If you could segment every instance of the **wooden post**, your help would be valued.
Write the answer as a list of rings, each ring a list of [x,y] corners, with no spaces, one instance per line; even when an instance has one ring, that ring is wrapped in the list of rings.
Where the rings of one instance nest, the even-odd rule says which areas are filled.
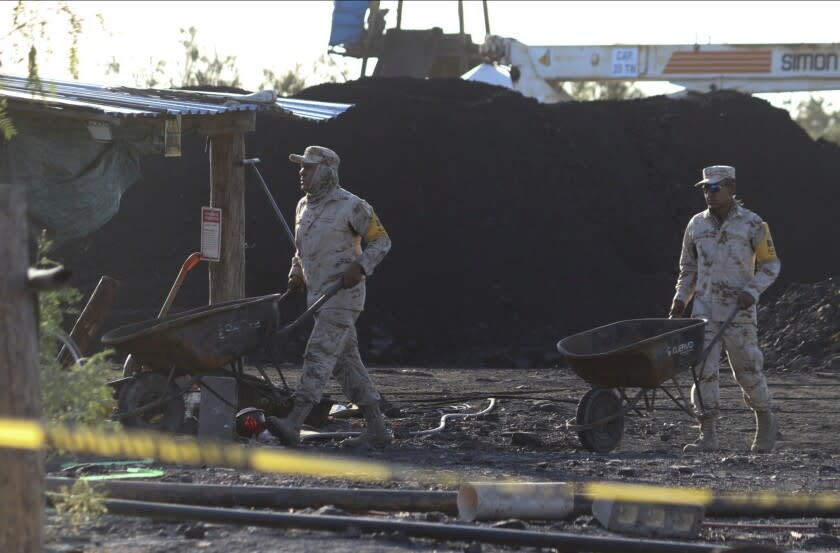
[[[467,70],[466,65],[466,52],[465,29],[464,21],[463,0],[458,0],[459,24],[459,29],[461,46],[460,53],[460,64],[459,75],[464,73]]]
[[[38,355],[37,303],[34,294],[27,287],[29,260],[25,197],[25,188],[18,186],[0,185],[0,258],[4,260],[0,273],[0,417],[39,419],[41,412]],[[0,502],[0,552],[24,553],[41,551],[43,544],[44,472],[43,451],[25,451],[0,448],[0,487],[3,491],[4,500]]]
[[[380,1],[378,0],[371,0],[369,4],[367,22],[367,29],[364,34],[363,44],[364,48],[364,52],[360,78],[364,78],[366,75],[366,71],[369,54],[373,38],[373,34],[376,29],[376,23],[378,16]]]
[[[242,132],[229,132],[210,135],[210,206],[222,209],[221,242],[221,253],[219,262],[210,262],[209,273],[209,303],[213,304],[245,298],[245,236],[244,166],[240,164],[244,156],[244,136]]]
[[[87,355],[90,347],[90,342],[102,321],[106,318],[115,299],[119,288],[119,281],[107,276],[102,276],[73,327],[69,337],[76,343],[82,356]],[[67,346],[62,346],[57,358],[62,368],[68,367],[74,360]]]
[[[483,6],[485,26],[485,34],[490,36],[490,26],[488,6],[487,0],[482,0]]]

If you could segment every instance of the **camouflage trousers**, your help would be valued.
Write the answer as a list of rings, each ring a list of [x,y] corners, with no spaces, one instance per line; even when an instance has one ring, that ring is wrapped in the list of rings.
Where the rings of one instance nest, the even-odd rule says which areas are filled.
[[[309,338],[304,355],[302,376],[294,395],[313,403],[318,403],[331,375],[335,376],[345,395],[352,402],[360,406],[376,404],[380,398],[360,357],[355,322],[359,315],[357,311],[342,309],[323,309],[316,314],[314,326]]]
[[[728,361],[734,377],[741,389],[746,404],[753,410],[770,410],[772,400],[763,371],[763,355],[758,345],[757,326],[753,323],[733,323],[728,326],[719,340],[711,349],[699,375],[700,393],[702,400],[702,410],[697,395],[697,386],[692,387],[691,400],[697,414],[703,417],[715,417],[719,415],[720,401],[719,373],[721,364],[721,353],[722,347],[726,352]],[[710,321],[706,324],[704,344],[708,345],[721,328],[722,323]]]

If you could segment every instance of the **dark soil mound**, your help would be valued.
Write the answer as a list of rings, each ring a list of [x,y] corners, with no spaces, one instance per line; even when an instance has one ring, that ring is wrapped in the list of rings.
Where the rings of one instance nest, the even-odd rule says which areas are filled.
[[[840,371],[840,287],[835,277],[811,285],[791,284],[779,297],[759,311],[760,340],[768,368],[783,371],[803,371],[824,370],[835,372]]]
[[[816,282],[840,273],[840,258],[826,250],[829,239],[839,236],[837,176],[840,172],[840,151],[835,144],[812,141],[786,112],[758,99],[734,93],[718,93],[677,100],[661,97],[630,101],[545,105],[498,87],[461,81],[394,78],[315,86],[302,92],[299,98],[356,103],[355,107],[331,122],[315,124],[260,115],[256,132],[247,137],[247,156],[262,158],[261,170],[290,222],[298,196],[296,168],[286,157],[310,144],[328,145],[342,155],[341,184],[372,202],[393,239],[393,250],[369,282],[368,307],[359,322],[363,353],[371,363],[482,366],[543,366],[557,362],[555,343],[561,336],[621,319],[664,316],[672,296],[683,229],[692,214],[704,208],[702,196],[693,186],[704,166],[718,163],[736,165],[744,204],[769,221],[783,265],[780,281],[768,292],[768,299],[791,282]],[[155,316],[184,258],[199,245],[199,209],[209,198],[209,173],[203,138],[185,138],[183,158],[144,160],[144,178],[126,193],[119,215],[98,232],[56,253],[76,274],[75,284],[88,293],[102,273],[123,280],[123,290],[109,327]],[[284,289],[291,249],[256,180],[250,174],[247,199],[247,295],[258,295]],[[185,309],[207,302],[205,266],[189,277],[173,309]]]

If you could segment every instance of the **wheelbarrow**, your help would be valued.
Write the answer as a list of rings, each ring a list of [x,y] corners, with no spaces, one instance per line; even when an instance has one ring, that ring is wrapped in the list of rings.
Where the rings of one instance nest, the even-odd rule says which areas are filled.
[[[340,280],[291,323],[282,325],[279,305],[290,297],[290,292],[247,298],[196,308],[163,318],[144,321],[123,326],[110,331],[102,337],[102,343],[134,358],[139,368],[133,375],[110,383],[116,391],[119,406],[115,417],[127,426],[177,432],[185,419],[184,395],[198,387],[223,399],[221,395],[201,381],[205,376],[231,376],[236,380],[239,390],[236,408],[258,407],[268,415],[285,416],[291,409],[292,392],[282,375],[274,350],[288,335],[302,324],[342,287]],[[243,356],[261,351],[268,355],[283,385],[275,385],[262,367],[256,367],[261,376],[245,374]],[[313,426],[323,426],[333,402],[326,396],[305,421]]]
[[[690,369],[694,384],[698,382],[697,366],[702,366],[712,347],[736,313],[735,309],[714,338],[703,348],[706,320],[701,318],[669,319],[655,318],[624,320],[567,337],[557,342],[557,348],[577,375],[593,387],[579,400],[575,418],[566,422],[566,428],[576,432],[584,449],[599,453],[609,453],[621,442],[625,417],[632,409],[638,411],[637,405],[642,398],[648,411],[653,411],[656,390],[660,390],[684,412],[695,419],[691,405],[675,376]],[[668,389],[663,385],[669,381],[673,383],[675,391]],[[636,393],[628,393],[628,389],[639,388]],[[698,391],[699,402],[702,410],[702,399]]]

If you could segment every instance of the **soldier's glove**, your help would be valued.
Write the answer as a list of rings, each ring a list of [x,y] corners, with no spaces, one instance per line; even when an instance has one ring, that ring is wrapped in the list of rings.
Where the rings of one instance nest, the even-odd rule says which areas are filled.
[[[357,262],[353,262],[343,274],[342,280],[344,288],[351,288],[357,285],[362,279],[364,272],[361,266]]]
[[[304,287],[304,283],[303,278],[299,275],[294,274],[290,276],[288,280],[288,289],[293,292],[297,292],[302,291]]]
[[[680,318],[683,316],[685,309],[685,303],[680,300],[674,300],[671,307],[669,314],[669,318]]]
[[[744,291],[741,291],[738,296],[737,300],[738,306],[742,309],[746,309],[752,306],[756,302],[752,295]]]

